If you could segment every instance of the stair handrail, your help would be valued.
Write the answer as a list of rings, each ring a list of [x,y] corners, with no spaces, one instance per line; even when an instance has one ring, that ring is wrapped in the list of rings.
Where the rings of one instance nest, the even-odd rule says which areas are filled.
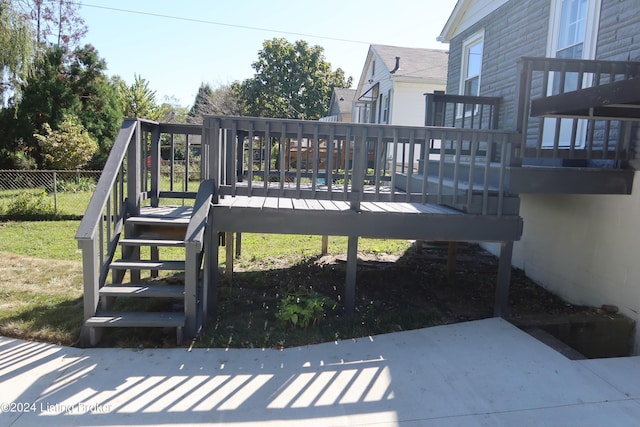
[[[136,171],[128,170],[126,190],[122,181],[118,190],[117,179],[123,172],[123,163],[127,157],[127,167],[136,169],[135,165],[139,161],[140,145],[134,143],[139,141],[140,120],[128,119],[123,122],[106,162],[102,173],[75,236],[79,248],[82,252],[84,315],[85,320],[94,315],[99,302],[99,289],[104,284],[106,277],[106,267],[115,252],[117,237],[122,226],[123,219],[133,209],[139,208],[140,194],[131,197],[133,192],[139,193],[140,185],[139,180],[135,179]],[[109,221],[109,225],[106,229],[106,245],[104,228],[99,227],[105,220]],[[82,339],[91,342],[98,341],[95,337],[82,336]],[[117,200],[113,201],[113,209],[110,203],[113,191]],[[83,334],[96,332],[90,328],[83,330]]]

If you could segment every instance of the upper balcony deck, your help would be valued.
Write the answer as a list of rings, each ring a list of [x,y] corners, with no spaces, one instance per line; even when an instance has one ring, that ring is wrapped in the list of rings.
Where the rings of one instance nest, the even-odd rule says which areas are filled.
[[[536,193],[577,194],[631,194],[634,171],[630,164],[635,158],[637,139],[633,130],[637,128],[640,81],[633,77],[640,75],[640,63],[608,61],[571,60],[548,58],[522,58],[519,62],[520,73],[515,120],[499,122],[501,110],[509,108],[501,97],[480,97],[449,95],[441,93],[427,94],[426,124],[462,128],[497,129],[513,129],[521,136],[518,149],[514,151],[506,172],[505,190],[515,194]]]

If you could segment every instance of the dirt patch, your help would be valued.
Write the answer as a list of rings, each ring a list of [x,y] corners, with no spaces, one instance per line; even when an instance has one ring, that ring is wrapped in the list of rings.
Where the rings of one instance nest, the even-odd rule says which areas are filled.
[[[220,290],[218,320],[207,324],[198,346],[257,347],[284,347],[309,344],[343,338],[350,338],[493,317],[498,265],[496,257],[473,244],[458,244],[455,273],[451,278],[447,273],[448,244],[427,244],[418,252],[414,246],[400,257],[383,253],[359,254],[357,276],[355,315],[347,319],[341,312],[346,268],[346,255],[341,254],[307,259],[294,265],[285,265],[272,260],[270,269],[258,271],[235,271],[232,283],[224,283]],[[509,302],[512,319],[534,319],[538,316],[600,315],[594,308],[571,305],[532,282],[519,270],[513,268]],[[300,296],[301,300],[309,296],[326,298],[325,313],[313,326],[302,329],[280,324],[276,321],[283,299],[290,295]]]

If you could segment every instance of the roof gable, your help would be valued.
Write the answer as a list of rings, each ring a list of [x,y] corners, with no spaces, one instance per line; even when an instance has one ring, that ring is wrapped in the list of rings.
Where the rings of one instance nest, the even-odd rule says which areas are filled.
[[[355,97],[356,90],[348,88],[334,88],[331,98],[330,105],[331,113],[338,114],[342,114],[351,113],[352,103]]]
[[[396,46],[378,45],[372,45],[371,48],[382,61],[387,71],[395,76],[402,76],[430,80],[439,80],[446,81],[448,61],[448,52],[444,50],[400,47]]]

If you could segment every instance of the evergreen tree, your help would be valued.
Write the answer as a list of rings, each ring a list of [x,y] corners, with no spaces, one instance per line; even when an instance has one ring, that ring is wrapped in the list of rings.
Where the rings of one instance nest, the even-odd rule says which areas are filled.
[[[122,113],[118,103],[116,90],[110,83],[104,72],[106,65],[92,46],[88,45],[77,49],[71,55],[64,47],[52,46],[47,49],[42,62],[38,66],[32,76],[23,87],[23,98],[16,112],[14,148],[22,148],[35,159],[39,166],[44,165],[40,146],[33,134],[42,134],[46,122],[53,131],[58,130],[66,115],[76,116],[92,138],[98,143],[99,149],[92,163],[92,167],[101,167],[110,149],[122,120]]]

